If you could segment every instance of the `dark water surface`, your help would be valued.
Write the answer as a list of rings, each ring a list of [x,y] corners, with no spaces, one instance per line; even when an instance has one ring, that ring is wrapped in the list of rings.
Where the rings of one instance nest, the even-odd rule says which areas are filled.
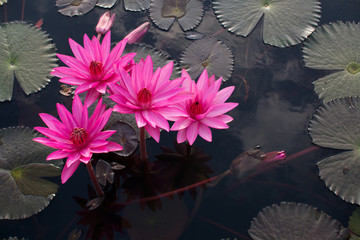
[[[164,222],[155,229],[151,229],[151,220],[142,221],[152,212],[147,208],[142,212],[138,204],[127,205],[120,214],[129,221],[138,234],[156,231],[157,238],[141,237],[133,239],[173,239],[171,234],[178,231],[182,240],[234,238],[242,239],[236,232],[250,238],[247,233],[252,220],[262,208],[285,201],[305,203],[316,207],[338,220],[347,228],[348,219],[356,206],[342,200],[328,189],[318,175],[316,164],[319,160],[334,154],[334,150],[324,149],[309,150],[306,154],[292,155],[314,146],[307,132],[308,123],[313,113],[321,104],[313,90],[312,82],[327,72],[305,68],[302,59],[302,43],[295,46],[282,49],[263,44],[261,37],[262,24],[258,24],[255,30],[246,38],[232,34],[222,27],[215,17],[209,1],[204,1],[204,18],[195,30],[220,39],[230,47],[233,53],[235,62],[233,76],[222,87],[235,85],[235,90],[229,101],[238,102],[239,106],[229,113],[234,119],[228,130],[213,130],[213,142],[209,143],[197,137],[195,145],[212,157],[208,164],[214,172],[211,176],[219,174],[228,169],[232,161],[238,154],[259,144],[265,152],[285,150],[291,159],[285,163],[246,180],[230,176],[226,178],[215,187],[206,189],[194,199],[186,192],[182,200],[162,199],[163,210],[156,210],[157,218]],[[77,224],[80,218],[76,213],[82,208],[74,201],[73,196],[87,198],[87,185],[91,184],[85,167],[81,166],[65,185],[61,185],[56,196],[43,211],[25,220],[0,220],[0,239],[15,236],[31,239],[67,239],[72,229],[80,229],[82,233],[81,239],[85,239],[87,228]],[[67,39],[71,38],[82,44],[82,34],[95,35],[94,28],[99,17],[106,10],[98,7],[81,17],[66,17],[57,12],[55,1],[41,0],[26,1],[25,14],[25,21],[33,24],[42,17],[44,21],[43,28],[53,40],[59,53],[72,55]],[[12,102],[0,103],[0,128],[21,125],[31,127],[42,125],[37,113],[44,112],[56,115],[56,102],[68,104],[72,101],[59,94],[60,84],[54,77],[50,84],[39,93],[27,96],[16,86]],[[174,59],[179,61],[181,52],[191,40],[187,39],[176,21],[167,33],[159,29],[153,24],[142,41],[166,52]],[[321,2],[322,11],[320,25],[338,20],[359,22],[360,16],[360,0],[327,0]],[[119,41],[133,29],[145,21],[149,21],[148,12],[128,12],[123,9],[123,2],[121,1],[113,10],[117,15],[112,32],[112,41]],[[159,145],[172,147],[177,134],[162,132],[159,144],[152,140],[148,140],[148,151],[151,160],[155,160],[154,155],[161,153]],[[20,20],[21,0],[8,0],[8,21]],[[124,228],[124,234],[115,233],[115,239],[131,239]],[[251,88],[245,102],[244,77]],[[191,222],[187,220],[195,207],[197,212]],[[4,19],[3,7],[0,7],[0,19]],[[120,199],[124,200],[124,193],[120,192]]]

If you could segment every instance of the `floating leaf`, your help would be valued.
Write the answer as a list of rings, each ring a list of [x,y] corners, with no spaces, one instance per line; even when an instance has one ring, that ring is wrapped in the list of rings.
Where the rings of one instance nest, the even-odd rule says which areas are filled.
[[[155,24],[161,29],[168,30],[172,25],[176,19],[183,30],[186,31],[190,30],[196,27],[200,22],[202,18],[203,14],[203,6],[201,1],[195,0],[153,0],[150,5],[150,17]]]
[[[358,187],[360,184],[359,176],[360,172],[360,125],[358,124],[360,116],[360,98],[353,98],[351,99],[337,99],[327,103],[314,114],[309,126],[309,133],[314,143],[320,146],[344,150],[348,150],[337,155],[326,158],[318,163],[319,173],[320,177],[325,181],[327,187],[346,201],[354,203],[360,204],[360,190]]]
[[[360,95],[360,44],[358,40],[360,37],[360,26],[358,23],[340,22],[323,25],[315,30],[313,34],[305,41],[303,51],[305,66],[316,69],[336,70],[338,71],[319,79],[314,82],[315,91],[324,102],[330,101],[336,98]]]
[[[183,67],[187,70],[192,79],[197,79],[206,67],[209,75],[210,76],[215,74],[216,78],[223,77],[224,81],[230,78],[233,68],[234,62],[232,53],[229,47],[221,41],[213,38],[206,37],[199,40],[193,42],[189,44],[183,52],[181,58],[180,62]]]
[[[150,8],[150,1],[152,0],[124,0],[124,6],[126,10],[131,11],[142,11]]]
[[[0,0],[0,6],[4,4],[5,3],[7,3],[7,0]]]
[[[114,173],[111,165],[105,161],[100,159],[97,163],[96,166],[96,177],[100,184],[102,184],[104,187],[108,181],[110,184],[113,183],[114,177]]]
[[[52,153],[52,149],[43,145],[36,143],[32,139],[40,135],[32,132],[32,130],[25,128],[9,128],[0,130],[0,180],[0,219],[16,219],[28,217],[44,209],[55,195],[57,191],[58,185],[42,178],[47,177],[57,176],[61,174],[61,168],[50,163],[45,160],[48,154]],[[52,161],[52,163],[59,163],[59,161]]]
[[[320,239],[333,240],[338,240],[347,239],[348,235],[348,231],[338,221],[333,219],[325,213],[311,206],[305,204],[285,202],[283,202],[279,205],[275,204],[269,207],[263,208],[252,222],[249,231],[248,231],[253,240],[270,240],[274,239],[289,240]]]
[[[279,47],[284,47],[294,45],[300,42],[313,32],[319,21],[320,17],[320,2],[316,0],[284,0],[280,1],[266,0],[213,0],[213,6],[215,13],[221,24],[231,32],[245,37],[249,35],[263,16],[263,40],[265,43]]]
[[[110,128],[117,131],[107,140],[118,143],[124,148],[122,149],[124,150],[115,152],[117,154],[121,156],[128,156],[134,152],[138,145],[138,136],[134,128],[129,124],[125,122],[120,122],[118,121],[113,124],[112,124]]]
[[[74,16],[81,15],[85,14],[93,9],[98,1],[99,0],[57,0],[56,2],[56,6],[61,8],[58,11],[62,14],[68,16]]]
[[[98,0],[96,4],[96,6],[106,8],[112,8],[118,0]]]
[[[49,73],[53,68],[57,66],[56,61],[56,53],[55,48],[47,34],[43,31],[30,25],[20,22],[12,22],[0,25],[0,101],[11,100],[13,91],[14,75],[22,88],[27,95],[39,91],[49,82],[51,77]]]
[[[360,208],[358,207],[353,213],[351,217],[350,216],[349,225],[349,230],[352,232],[349,234],[354,235],[356,234],[358,236],[353,236],[360,238]]]

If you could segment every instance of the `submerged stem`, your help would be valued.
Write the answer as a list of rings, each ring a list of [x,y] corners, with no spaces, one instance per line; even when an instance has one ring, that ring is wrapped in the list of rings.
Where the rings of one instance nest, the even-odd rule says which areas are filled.
[[[91,161],[89,161],[86,165],[89,175],[93,185],[94,185],[96,192],[98,196],[99,197],[100,197],[104,196],[104,192],[103,192],[97,179],[91,163]]]
[[[25,20],[24,19],[24,14],[25,4],[25,0],[22,0],[22,4],[21,15],[21,21]]]
[[[140,129],[140,158],[142,162],[146,161],[148,159],[147,156],[146,144],[145,133],[145,129],[146,128],[142,127]]]

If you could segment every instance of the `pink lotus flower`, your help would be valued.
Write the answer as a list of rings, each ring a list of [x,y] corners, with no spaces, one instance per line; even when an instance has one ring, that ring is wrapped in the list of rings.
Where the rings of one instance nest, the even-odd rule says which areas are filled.
[[[105,104],[102,104],[102,99],[100,99],[93,113],[89,120],[87,107],[82,105],[80,98],[76,94],[74,97],[72,109],[72,115],[62,104],[57,104],[58,113],[61,121],[50,115],[43,113],[39,114],[43,121],[49,127],[35,127],[36,130],[49,138],[40,137],[32,139],[35,141],[58,150],[48,155],[47,160],[61,159],[67,157],[66,163],[63,169],[61,177],[62,183],[65,183],[73,174],[81,162],[86,164],[89,163],[93,153],[104,153],[122,150],[122,147],[117,143],[106,141],[106,139],[116,132],[111,130],[105,131],[101,131],[107,122],[111,114],[112,109],[105,110]]]
[[[170,118],[175,122],[171,128],[172,131],[178,131],[177,138],[178,143],[188,140],[190,145],[192,145],[199,134],[206,141],[212,142],[212,134],[210,128],[221,129],[229,128],[227,124],[234,119],[233,118],[224,114],[237,106],[237,103],[225,103],[233,91],[235,86],[225,88],[219,91],[222,79],[220,77],[216,82],[214,75],[208,78],[207,70],[205,69],[199,78],[197,84],[193,81],[185,70],[182,71],[182,75],[185,79],[182,86],[188,91],[194,94],[192,98],[179,104],[179,108],[187,114]]]
[[[184,79],[180,78],[169,81],[171,75],[173,66],[173,61],[167,64],[162,68],[158,68],[153,74],[153,62],[149,55],[145,60],[141,59],[139,63],[134,66],[131,71],[131,77],[122,67],[114,68],[117,73],[122,77],[117,85],[111,85],[110,89],[113,94],[109,97],[118,104],[114,106],[114,111],[127,114],[135,114],[136,121],[139,128],[144,127],[147,132],[158,142],[160,137],[160,128],[169,131],[169,125],[167,119],[168,116],[173,114],[178,115],[183,113],[172,105],[174,105],[191,97],[191,95],[183,92],[183,88],[180,87]]]
[[[101,46],[99,40],[94,36],[91,41],[85,33],[84,38],[84,48],[70,38],[69,43],[75,57],[57,54],[58,58],[62,60],[68,67],[60,67],[54,68],[51,74],[60,78],[60,82],[72,85],[80,85],[76,89],[75,94],[77,94],[88,91],[86,97],[85,101],[88,106],[92,104],[100,94],[105,94],[108,85],[115,83],[119,79],[113,70],[113,64],[116,63],[118,67],[125,68],[132,60],[136,53],[131,53],[121,57],[128,39],[121,40],[110,52],[110,35],[111,37],[110,31],[104,36]]]

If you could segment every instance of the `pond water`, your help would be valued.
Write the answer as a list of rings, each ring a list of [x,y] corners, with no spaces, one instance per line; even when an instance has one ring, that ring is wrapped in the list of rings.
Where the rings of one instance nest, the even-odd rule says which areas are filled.
[[[251,239],[248,232],[252,221],[263,208],[283,202],[304,203],[315,207],[336,219],[345,227],[357,205],[346,202],[329,190],[319,176],[316,163],[339,151],[314,146],[308,132],[308,125],[313,114],[322,103],[314,91],[313,81],[329,73],[329,70],[316,70],[305,67],[302,54],[303,42],[292,47],[279,48],[262,43],[263,24],[261,20],[247,37],[238,36],[226,30],[219,22],[215,15],[210,1],[203,0],[204,12],[200,24],[193,30],[222,41],[231,49],[235,61],[230,79],[223,82],[222,87],[235,86],[235,90],[228,101],[240,104],[229,113],[234,119],[225,130],[212,130],[214,141],[208,142],[198,137],[194,145],[209,157],[209,161],[194,164],[192,169],[186,165],[180,166],[182,175],[171,176],[171,170],[166,178],[157,179],[157,185],[174,177],[181,178],[179,188],[196,183],[208,173],[208,177],[214,177],[229,169],[232,161],[241,153],[259,144],[263,152],[285,151],[288,157],[282,164],[259,170],[249,176],[238,178],[232,175],[226,177],[215,186],[202,188],[205,184],[178,192],[185,194],[180,198],[176,194],[172,198],[159,196],[155,201],[163,206],[152,211],[148,205],[141,205],[136,201],[122,205],[121,211],[116,212],[117,217],[113,217],[115,207],[101,210],[85,219],[81,215],[82,208],[73,197],[88,199],[88,187],[91,183],[85,165],[81,165],[75,173],[65,184],[61,184],[59,176],[50,179],[60,185],[57,194],[44,210],[25,219],[13,220],[0,220],[0,239],[16,236],[20,239],[85,239],[87,234],[95,240],[98,229],[92,227],[93,235],[88,233],[89,226],[100,221],[107,225],[106,233],[114,231],[114,239],[179,239],[184,240],[207,239]],[[25,2],[24,21],[33,24],[43,18],[42,29],[47,32],[55,45],[58,53],[72,55],[68,42],[69,37],[82,45],[83,34],[96,35],[94,28],[99,18],[107,9],[97,7],[82,16],[68,17],[59,13],[54,1],[34,0]],[[38,114],[44,112],[56,115],[56,102],[70,106],[71,98],[59,94],[61,84],[55,76],[48,85],[39,92],[26,96],[16,82],[12,101],[0,102],[0,128],[15,126],[26,126],[32,128],[43,124]],[[125,10],[121,1],[110,10],[117,14],[112,30],[112,41],[119,41],[135,28],[147,20],[151,22],[150,28],[141,41],[168,54],[170,58],[178,62],[186,46],[194,41],[187,38],[176,21],[168,31],[160,30],[150,19],[148,11],[134,12]],[[337,21],[359,22],[360,0],[327,0],[321,1],[321,17],[319,25]],[[162,153],[160,146],[174,148],[176,133],[162,131],[159,144],[152,139],[147,140],[149,160],[155,162],[155,156]],[[0,19],[7,17],[8,21],[20,21],[22,0],[8,0],[6,7],[0,6]],[[115,191],[118,195],[117,203],[125,203],[127,193],[121,188]],[[81,231],[81,236],[69,238],[74,230]],[[106,159],[117,157],[112,156],[100,156]],[[130,191],[148,191],[135,188]],[[128,182],[129,187],[137,184]],[[120,184],[125,181],[119,177]],[[128,222],[132,227],[126,228]]]

